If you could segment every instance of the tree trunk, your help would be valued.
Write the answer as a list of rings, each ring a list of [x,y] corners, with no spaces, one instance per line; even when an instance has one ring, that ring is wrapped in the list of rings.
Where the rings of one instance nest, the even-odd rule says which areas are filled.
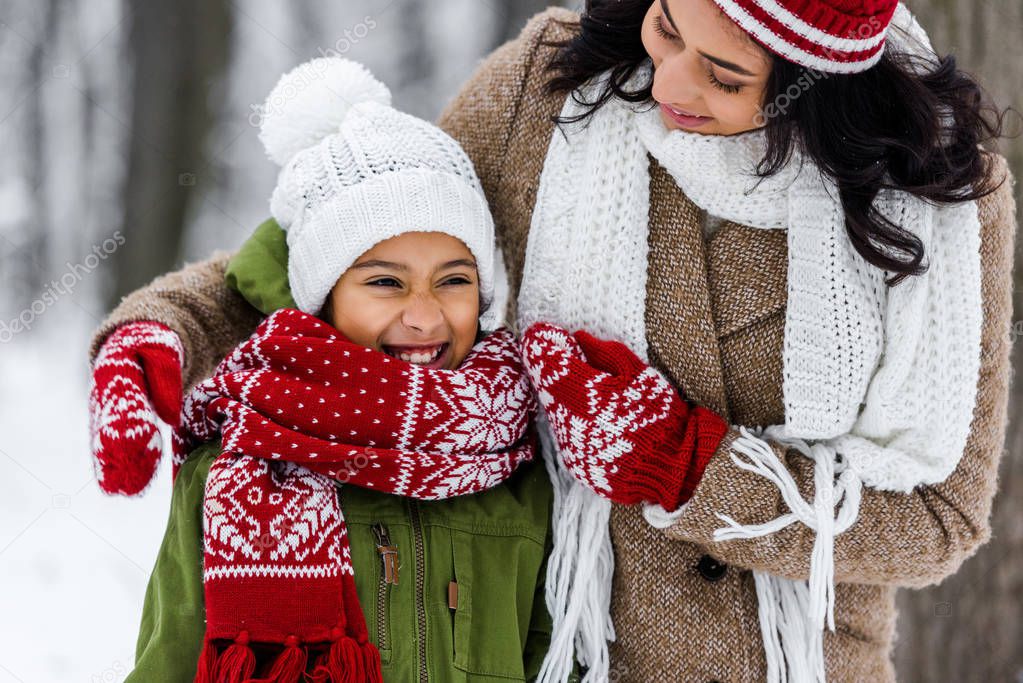
[[[147,283],[153,276],[173,269],[177,264],[190,201],[194,199],[207,166],[202,152],[216,112],[217,96],[223,89],[210,86],[221,76],[229,51],[230,3],[226,0],[184,0],[180,2],[155,2],[132,0],[129,48],[133,68],[131,125],[128,166],[123,201],[124,210],[121,231],[127,242],[115,253],[116,279],[111,305],[125,294]]]
[[[396,46],[399,51],[398,69],[399,77],[395,85],[396,91],[402,92],[409,103],[408,109],[413,115],[425,116],[424,106],[431,96],[436,76],[435,49],[426,30],[428,8],[419,0],[402,0],[391,16],[396,17],[399,23],[400,46]]]
[[[18,271],[14,281],[20,284],[18,306],[28,307],[43,288],[46,277],[50,270],[49,245],[51,225],[49,205],[46,194],[47,161],[44,94],[40,85],[35,85],[27,99],[27,161],[29,186],[34,189],[33,195],[34,203],[33,212],[35,219],[26,226],[29,233],[25,245],[20,251],[19,258],[12,261],[13,267]],[[48,46],[53,44],[57,22],[58,7],[54,0],[44,3],[45,18],[38,36],[34,37],[27,67],[30,83],[40,84],[46,79],[48,67],[46,51]]]
[[[939,585],[921,591],[900,591],[898,602],[900,613],[895,658],[900,682],[1023,681],[1023,519],[1019,502],[1023,497],[1023,421],[1017,419],[1023,403],[1023,384],[1012,382],[1008,431],[992,518],[992,540],[963,565],[959,572]],[[1023,110],[1023,43],[1020,39],[1020,28],[1023,24],[1023,3],[997,0],[981,3],[940,0],[914,0],[912,7],[939,52],[955,52],[961,67],[977,76],[999,106]],[[1023,138],[1001,141],[1000,150],[1009,160],[1016,177],[1023,177]],[[1012,354],[1014,368],[1023,360],[1020,344],[1014,344]],[[1014,286],[1015,310],[1020,310],[1021,286]],[[1017,205],[1022,205],[1023,182],[1017,186]],[[1020,130],[1018,115],[1009,129]],[[1014,339],[1021,335],[1005,330]]]

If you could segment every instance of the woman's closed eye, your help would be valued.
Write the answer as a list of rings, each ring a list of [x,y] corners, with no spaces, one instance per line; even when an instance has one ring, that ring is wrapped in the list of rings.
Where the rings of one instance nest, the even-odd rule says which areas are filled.
[[[707,73],[708,79],[712,86],[727,93],[732,94],[738,93],[742,89],[742,85],[740,84],[725,83],[717,78],[712,69],[708,69]]]
[[[679,41],[680,37],[668,31],[665,26],[662,15],[656,15],[653,20],[654,30],[663,38],[670,41]]]
[[[734,94],[739,92],[743,88],[742,84],[730,83],[722,81],[715,75],[713,68],[708,67],[706,74],[711,85],[719,90],[729,94]],[[663,15],[656,15],[653,20],[654,31],[663,38],[672,42],[681,42],[681,37],[669,31],[666,27],[664,22]]]

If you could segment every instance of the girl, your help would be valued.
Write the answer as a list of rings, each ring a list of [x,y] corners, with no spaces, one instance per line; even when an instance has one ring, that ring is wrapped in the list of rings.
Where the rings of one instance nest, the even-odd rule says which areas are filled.
[[[507,330],[484,332],[493,293],[493,224],[471,163],[456,142],[430,124],[389,108],[389,92],[356,63],[322,58],[301,66],[283,78],[268,101],[292,100],[264,120],[261,135],[271,157],[284,165],[272,198],[273,230],[260,229],[230,264],[231,287],[269,317],[188,395],[176,441],[174,493],[168,529],[148,588],[132,681],[299,681],[305,672],[323,681],[523,681],[536,676],[551,628],[541,592],[552,492],[542,469],[533,462],[532,398],[513,337]],[[95,364],[107,387],[124,381],[124,347],[146,337],[154,349],[168,334],[141,324],[126,328],[106,342]],[[103,453],[97,463],[101,484],[109,491],[124,491],[150,474],[154,463],[118,461]],[[133,415],[108,414],[96,431],[127,435]],[[286,246],[277,225],[287,227]]]

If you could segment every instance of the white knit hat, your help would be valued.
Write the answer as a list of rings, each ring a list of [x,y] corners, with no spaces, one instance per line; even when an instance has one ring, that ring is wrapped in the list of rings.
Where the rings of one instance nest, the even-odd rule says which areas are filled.
[[[433,124],[390,108],[390,91],[359,63],[336,57],[324,57],[305,62],[282,77],[264,104],[260,138],[270,158],[282,166],[271,200],[271,214],[286,232],[289,249],[288,276],[295,303],[305,312],[318,315],[337,280],[363,254],[379,242],[409,232],[441,232],[461,240],[473,254],[477,264],[483,312],[490,308],[494,290],[494,223],[472,162],[457,142]],[[491,328],[496,311],[489,311],[482,321],[484,329]]]

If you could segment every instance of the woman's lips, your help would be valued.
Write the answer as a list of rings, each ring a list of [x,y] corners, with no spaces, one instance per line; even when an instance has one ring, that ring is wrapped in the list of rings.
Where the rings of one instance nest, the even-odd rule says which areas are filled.
[[[663,113],[670,119],[683,128],[696,128],[705,125],[714,119],[710,117],[696,115],[680,110],[660,102],[660,107]]]

